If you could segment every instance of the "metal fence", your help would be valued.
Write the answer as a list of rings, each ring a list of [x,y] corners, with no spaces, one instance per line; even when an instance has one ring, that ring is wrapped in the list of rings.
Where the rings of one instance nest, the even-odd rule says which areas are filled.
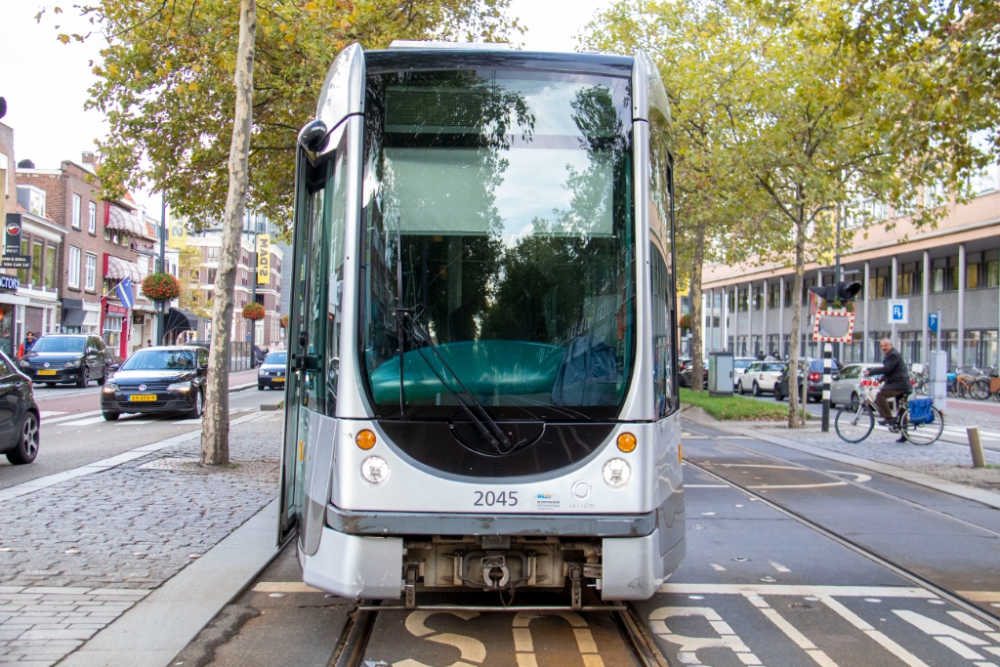
[[[250,342],[235,342],[231,344],[230,365],[230,372],[248,370],[254,367],[253,360],[253,351]]]

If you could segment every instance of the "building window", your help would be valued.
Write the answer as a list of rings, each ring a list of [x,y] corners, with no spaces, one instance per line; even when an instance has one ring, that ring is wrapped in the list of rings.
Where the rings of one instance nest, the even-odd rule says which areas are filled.
[[[748,297],[747,290],[739,290],[738,297],[738,307],[739,311],[747,312],[748,307]]]
[[[938,293],[946,291],[946,282],[947,258],[940,258],[932,261],[931,276],[931,293]]]
[[[802,305],[804,306],[809,305],[810,301],[810,297],[812,293],[809,290],[810,287],[816,286],[817,283],[815,278],[803,278],[802,295]]]
[[[764,306],[764,290],[763,286],[753,287],[753,309],[757,311],[763,310]]]
[[[949,258],[948,259],[948,265],[946,273],[946,290],[955,291],[959,289],[959,267],[958,256],[954,256]]]
[[[89,202],[88,205],[89,216],[88,223],[88,230],[90,234],[96,235],[97,215],[97,210],[95,202]]]
[[[784,307],[792,307],[792,300],[793,288],[794,282],[789,282],[785,284],[784,301]]]
[[[984,267],[985,281],[985,287],[990,288],[995,288],[1000,286],[1000,250],[992,250],[985,253]]]
[[[45,288],[56,288],[56,247],[48,244],[45,248],[44,283]]]
[[[104,240],[107,241],[111,241],[111,231],[109,228],[105,227],[104,234]]]
[[[23,285],[28,285],[28,269],[18,269],[17,274],[19,282]],[[21,246],[21,255],[24,256],[29,254],[30,246],[30,241],[26,238],[22,237]]]
[[[976,253],[968,253],[966,256],[966,289],[978,289],[983,287],[982,274],[982,268],[983,254],[978,252]]]
[[[875,299],[887,298],[891,279],[891,267],[881,267],[876,269],[870,274],[869,287],[869,299]]]
[[[81,255],[80,248],[69,246],[68,287],[79,289],[80,285]]]
[[[32,262],[30,282],[31,286],[40,286],[42,283],[43,247],[42,242],[36,241],[32,244]]]
[[[72,228],[79,230],[81,226],[81,197],[77,194],[72,194]]]
[[[900,273],[898,277],[899,283],[897,287],[897,294],[900,296],[909,296],[920,295],[922,292],[922,278],[921,263],[911,263],[903,264],[900,269]]]
[[[86,257],[85,289],[89,291],[94,291],[96,288],[97,258],[95,255],[88,253]]]

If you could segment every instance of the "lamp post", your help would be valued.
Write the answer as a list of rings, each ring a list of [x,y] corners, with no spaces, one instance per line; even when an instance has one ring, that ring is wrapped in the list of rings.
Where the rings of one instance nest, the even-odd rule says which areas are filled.
[[[248,232],[252,235],[253,247],[251,271],[252,271],[251,281],[251,294],[252,302],[256,304],[257,278],[257,254],[258,245],[257,240],[258,232],[256,222],[251,226],[249,209],[246,214]],[[255,368],[257,364],[255,351],[256,347],[256,320],[250,320],[250,364],[251,368]]]
[[[161,213],[160,236],[159,261],[159,268],[161,272],[166,272],[165,263],[165,249],[167,240],[166,201],[166,196],[164,191],[161,195]],[[165,312],[164,303],[159,300],[155,300],[155,306],[157,313],[157,330],[158,334],[157,341],[161,346],[166,333],[165,328]]]

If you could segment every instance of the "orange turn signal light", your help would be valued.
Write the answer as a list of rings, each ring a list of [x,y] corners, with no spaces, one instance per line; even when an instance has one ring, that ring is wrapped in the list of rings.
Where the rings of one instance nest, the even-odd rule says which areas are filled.
[[[625,453],[629,453],[635,450],[637,445],[637,439],[633,434],[626,432],[619,435],[617,439],[617,446],[619,450]]]
[[[366,429],[359,432],[356,437],[356,442],[359,448],[366,451],[372,449],[376,442],[376,435],[371,431]]]

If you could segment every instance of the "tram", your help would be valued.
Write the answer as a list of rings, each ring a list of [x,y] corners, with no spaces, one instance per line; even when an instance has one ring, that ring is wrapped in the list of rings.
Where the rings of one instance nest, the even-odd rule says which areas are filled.
[[[583,588],[595,588],[604,600],[646,599],[676,569],[686,552],[678,390],[671,138],[667,95],[649,56],[522,52],[499,46],[396,42],[387,50],[367,51],[353,44],[337,57],[324,81],[316,115],[299,133],[280,521],[281,536],[297,531],[298,555],[306,584],[351,599],[402,599],[413,608],[422,592],[547,590],[569,593],[573,608],[580,608]]]

